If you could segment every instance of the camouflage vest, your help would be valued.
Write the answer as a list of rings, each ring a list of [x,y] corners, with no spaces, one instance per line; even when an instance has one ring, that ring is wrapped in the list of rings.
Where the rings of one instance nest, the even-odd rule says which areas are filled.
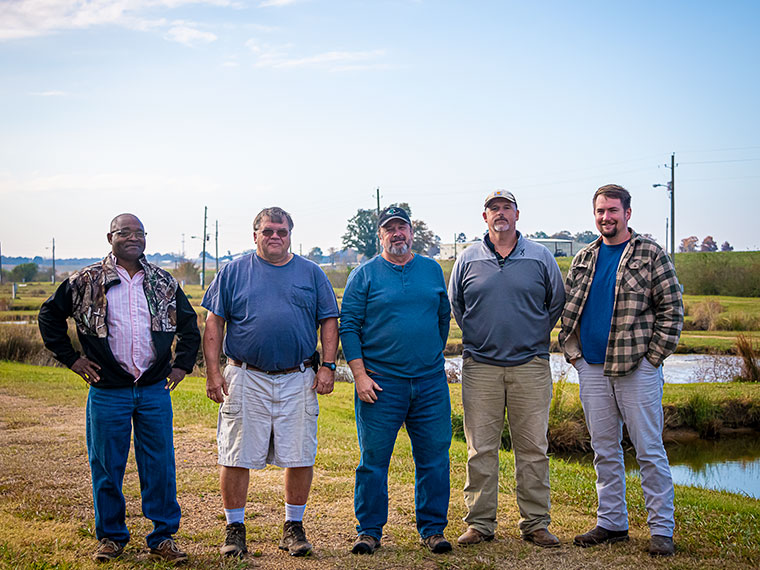
[[[107,310],[106,290],[113,284],[121,281],[115,267],[117,259],[110,253],[103,261],[91,265],[68,277],[72,295],[72,314],[79,332],[85,335],[107,338],[108,334],[106,318]],[[179,284],[169,273],[147,262],[143,255],[139,260],[145,274],[143,286],[151,317],[151,330],[158,332],[176,332],[176,292]]]

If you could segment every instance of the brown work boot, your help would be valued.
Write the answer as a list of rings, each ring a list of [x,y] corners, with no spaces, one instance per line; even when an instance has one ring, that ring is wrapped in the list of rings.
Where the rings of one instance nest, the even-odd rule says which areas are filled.
[[[472,527],[469,527],[466,532],[461,535],[457,540],[458,545],[463,546],[468,546],[478,544],[478,543],[491,541],[494,539],[494,535],[488,535],[484,534]]]
[[[651,535],[648,551],[651,556],[672,556],[675,552],[675,546],[672,537],[668,537],[660,535]]]
[[[441,534],[435,534],[423,539],[422,540],[422,544],[435,554],[443,554],[451,551],[452,547],[448,540]]]
[[[124,545],[116,542],[108,538],[104,538],[99,541],[98,547],[93,555],[93,560],[100,563],[114,560],[121,556],[124,550]]]
[[[597,525],[596,527],[584,534],[575,536],[573,544],[584,548],[606,543],[612,543],[629,540],[628,530],[620,531],[611,531]]]
[[[354,554],[374,554],[375,551],[381,547],[381,543],[379,539],[369,535],[363,534],[358,537],[353,546],[351,552]]]
[[[542,528],[522,535],[523,540],[530,542],[542,548],[555,548],[560,546],[560,542],[557,537],[544,528]]]
[[[231,523],[226,526],[226,536],[225,543],[220,550],[223,555],[228,556],[242,557],[247,553],[246,538],[246,528],[244,523],[235,522],[237,523]]]
[[[312,545],[308,541],[301,521],[285,521],[283,529],[283,536],[278,547],[282,550],[288,551],[291,556],[305,556],[311,553],[312,549]]]
[[[158,544],[158,546],[150,549],[149,559],[160,559],[175,564],[180,564],[186,562],[188,559],[188,555],[180,549],[172,538],[167,538]]]

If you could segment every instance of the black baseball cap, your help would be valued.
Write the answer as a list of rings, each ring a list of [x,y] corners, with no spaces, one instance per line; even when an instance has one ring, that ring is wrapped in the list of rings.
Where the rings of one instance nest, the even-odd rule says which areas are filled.
[[[381,212],[378,221],[378,227],[382,227],[389,221],[396,219],[404,221],[411,226],[411,221],[408,214],[404,209],[397,206],[390,206]]]

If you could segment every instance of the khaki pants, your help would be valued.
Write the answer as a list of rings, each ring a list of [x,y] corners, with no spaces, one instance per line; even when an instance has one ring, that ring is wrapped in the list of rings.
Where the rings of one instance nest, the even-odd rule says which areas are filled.
[[[476,362],[470,357],[463,359],[462,396],[464,412],[464,429],[468,447],[467,475],[464,493],[468,514],[463,520],[471,527],[486,535],[493,535],[495,531],[498,500],[499,449],[506,407],[515,459],[516,496],[520,515],[519,527],[522,535],[548,526],[550,522],[550,499],[548,447],[547,435],[549,410],[552,394],[552,382],[549,361],[536,357],[524,365],[503,367]]]

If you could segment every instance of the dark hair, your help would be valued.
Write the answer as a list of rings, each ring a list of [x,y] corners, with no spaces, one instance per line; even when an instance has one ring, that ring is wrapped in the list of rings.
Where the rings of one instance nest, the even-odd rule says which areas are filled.
[[[290,214],[284,210],[278,207],[270,207],[264,209],[258,213],[253,222],[253,230],[257,231],[262,222],[264,217],[268,218],[273,222],[278,223],[282,223],[284,218],[287,222],[290,230],[292,230],[294,225]]]
[[[592,204],[595,207],[596,200],[598,196],[602,195],[608,198],[620,199],[624,211],[630,209],[631,199],[631,195],[626,189],[621,186],[613,184],[609,184],[598,188],[593,197]]]

